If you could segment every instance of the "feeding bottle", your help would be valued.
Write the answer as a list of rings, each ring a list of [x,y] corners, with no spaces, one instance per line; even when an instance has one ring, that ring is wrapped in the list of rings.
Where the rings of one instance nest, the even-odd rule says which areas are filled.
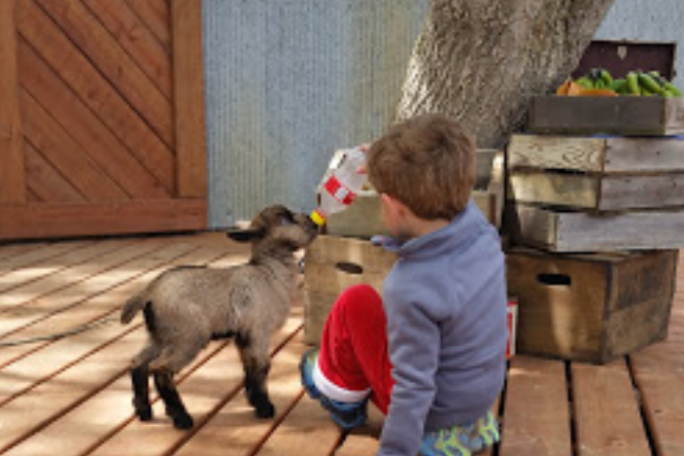
[[[328,217],[332,214],[344,210],[355,198],[362,187],[366,180],[366,175],[359,172],[359,169],[366,159],[364,152],[357,148],[352,148],[338,152],[339,156],[338,163],[332,164],[333,171],[329,178],[324,182],[321,189],[319,205],[312,213],[310,217],[318,226],[323,225]]]

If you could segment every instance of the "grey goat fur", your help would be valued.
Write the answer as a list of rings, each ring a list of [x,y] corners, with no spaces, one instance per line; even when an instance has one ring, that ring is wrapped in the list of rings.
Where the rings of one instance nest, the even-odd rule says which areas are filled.
[[[190,363],[211,340],[233,337],[239,350],[244,372],[246,394],[258,417],[265,418],[273,417],[275,411],[267,393],[266,380],[270,366],[270,345],[273,334],[286,322],[293,295],[296,289],[299,266],[294,253],[310,244],[316,236],[317,228],[305,214],[294,214],[284,206],[276,205],[262,210],[245,230],[234,230],[227,233],[232,240],[252,243],[251,257],[248,263],[223,269],[202,267],[180,266],[164,272],[126,302],[121,313],[121,323],[129,323],[142,310],[149,335],[148,343],[133,360],[130,372],[134,395],[133,404],[138,418],[145,422],[153,418],[149,398],[149,375],[153,376],[155,385],[176,428],[185,429],[193,427],[193,420],[186,410],[175,386],[174,375]]]

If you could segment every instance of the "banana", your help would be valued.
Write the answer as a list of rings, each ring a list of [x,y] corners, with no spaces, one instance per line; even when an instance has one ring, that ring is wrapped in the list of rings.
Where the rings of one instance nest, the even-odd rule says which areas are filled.
[[[584,76],[574,81],[584,89],[591,89],[595,88],[594,84],[590,78],[586,76]]]
[[[595,83],[602,78],[601,71],[603,71],[599,68],[593,68],[588,72],[587,76]]]
[[[614,90],[616,93],[621,94],[626,94],[627,92],[627,84],[625,79],[615,79],[611,85],[610,84],[610,89]]]
[[[664,89],[670,92],[675,96],[673,97],[682,97],[682,93],[680,89],[673,84],[669,82],[665,82],[663,85]]]
[[[650,75],[643,73],[639,73],[637,77],[638,77],[638,81],[640,86],[644,89],[653,94],[662,94],[663,89]]]
[[[626,76],[626,82],[629,94],[634,95],[640,95],[641,91],[639,87],[639,82],[637,73],[633,71],[629,71]]]
[[[600,69],[601,80],[602,79],[603,80],[605,87],[611,87],[611,86],[613,82],[613,78],[609,71],[605,69]]]

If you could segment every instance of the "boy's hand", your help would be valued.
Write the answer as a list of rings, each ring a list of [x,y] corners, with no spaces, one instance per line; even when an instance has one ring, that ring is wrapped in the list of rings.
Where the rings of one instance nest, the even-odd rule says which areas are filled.
[[[368,152],[372,144],[373,143],[364,143],[357,146],[357,148],[363,152],[366,153]]]
[[[364,143],[357,146],[356,147],[357,149],[361,151],[365,154],[368,152],[372,144],[373,143]],[[365,161],[362,165],[357,168],[356,172],[359,174],[366,174],[367,172],[366,164]]]

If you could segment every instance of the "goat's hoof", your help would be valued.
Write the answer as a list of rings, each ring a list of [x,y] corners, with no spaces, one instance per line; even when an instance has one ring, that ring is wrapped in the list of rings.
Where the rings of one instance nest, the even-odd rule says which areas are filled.
[[[255,409],[255,413],[258,418],[265,419],[271,418],[275,416],[275,409],[273,405],[269,403],[264,405],[263,405]]]
[[[173,417],[173,424],[176,429],[185,430],[192,428],[194,424],[194,422],[191,416],[187,414],[181,415]]]
[[[151,421],[153,416],[152,408],[148,406],[149,407],[144,407],[136,408],[136,414],[139,420],[144,422],[149,421]]]
[[[140,421],[150,421],[153,416],[153,412],[149,401],[144,399],[134,398],[133,402],[133,406],[136,415]]]

